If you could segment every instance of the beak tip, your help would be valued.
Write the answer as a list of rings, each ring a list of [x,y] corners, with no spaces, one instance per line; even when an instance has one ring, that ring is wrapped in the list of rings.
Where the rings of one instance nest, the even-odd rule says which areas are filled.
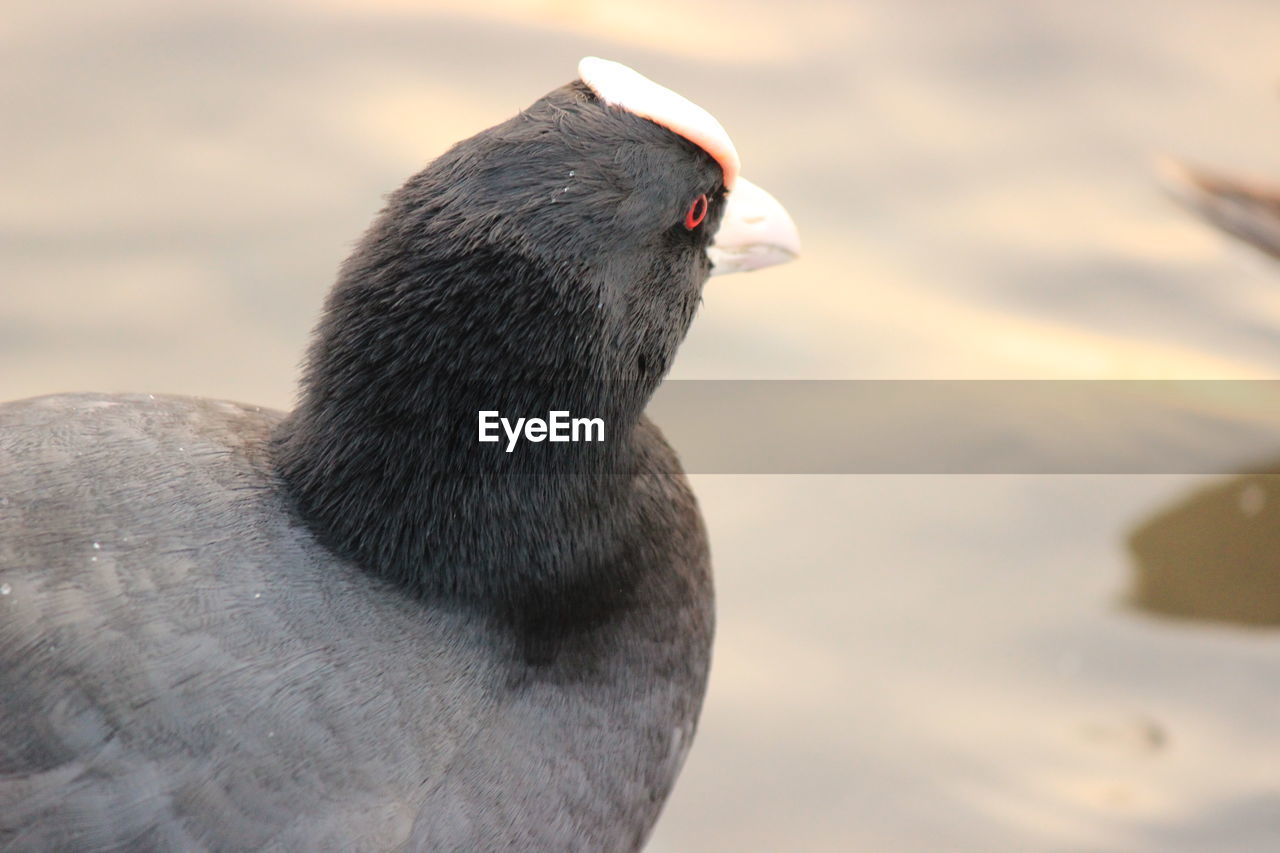
[[[712,275],[751,271],[792,261],[800,255],[801,245],[797,227],[783,206],[768,193],[740,175],[737,185],[729,197],[729,203],[713,244],[707,250],[712,262]]]

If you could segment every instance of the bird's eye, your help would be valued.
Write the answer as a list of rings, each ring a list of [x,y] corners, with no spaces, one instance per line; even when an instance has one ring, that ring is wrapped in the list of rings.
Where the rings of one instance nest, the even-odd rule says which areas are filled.
[[[702,194],[693,200],[685,215],[684,222],[684,227],[691,231],[697,227],[704,219],[706,215],[708,207],[708,202],[706,194]]]

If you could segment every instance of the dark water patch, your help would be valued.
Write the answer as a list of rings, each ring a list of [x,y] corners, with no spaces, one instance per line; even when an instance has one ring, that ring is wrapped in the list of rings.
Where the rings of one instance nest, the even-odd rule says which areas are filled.
[[[1164,616],[1257,626],[1280,626],[1280,459],[1271,465],[1197,490],[1134,528],[1127,545],[1135,563],[1128,603],[1134,608]]]

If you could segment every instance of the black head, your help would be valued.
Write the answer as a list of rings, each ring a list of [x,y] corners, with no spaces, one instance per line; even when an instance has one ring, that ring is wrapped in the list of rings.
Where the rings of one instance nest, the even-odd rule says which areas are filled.
[[[605,103],[579,81],[552,92],[515,117],[454,146],[391,196],[387,207],[343,271],[312,357],[311,385],[329,380],[316,375],[336,337],[355,342],[366,330],[387,341],[392,323],[402,356],[417,366],[430,357],[435,367],[483,377],[582,379],[602,377],[659,380],[691,322],[711,267],[706,251],[719,223],[726,197],[720,166],[700,148],[662,126]],[[687,215],[704,197],[706,214],[690,229]]]
[[[686,286],[697,289],[710,270],[705,250],[715,232],[725,197],[722,168],[705,151],[665,127],[604,102],[580,80],[550,93],[513,118],[458,144],[415,177],[391,200],[401,216],[429,215],[431,229],[454,238],[511,248],[554,267],[599,277],[615,273],[618,259],[665,258],[669,272],[681,272]],[[696,228],[686,228],[685,214],[701,194],[711,202],[706,218]],[[635,275],[651,268],[649,262],[631,267]]]

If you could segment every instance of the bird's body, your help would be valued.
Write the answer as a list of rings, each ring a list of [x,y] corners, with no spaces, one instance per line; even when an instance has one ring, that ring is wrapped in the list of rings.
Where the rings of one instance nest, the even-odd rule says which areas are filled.
[[[0,847],[7,850],[629,850],[640,846],[689,745],[707,673],[712,615],[706,544],[690,495],[657,431],[646,430],[646,462],[630,485],[632,536],[646,538],[654,525],[667,535],[649,542],[635,605],[590,628],[555,638],[552,652],[534,655],[520,629],[466,605],[428,607],[328,551],[294,515],[271,460],[269,438],[282,415],[232,403],[160,396],[65,395],[0,406],[0,575],[7,591],[0,601]]]
[[[298,406],[288,415],[227,402],[149,395],[64,395],[0,405],[0,851],[635,851],[644,843],[687,752],[706,686],[712,629],[712,595],[704,527],[675,455],[643,412],[690,324],[713,261],[719,271],[755,268],[795,251],[794,227],[776,202],[742,179],[731,202],[737,155],[714,119],[619,65],[584,61],[584,79],[555,90],[515,117],[453,147],[397,191],[341,270],[310,349]],[[480,410],[528,416],[562,409],[601,419],[610,440],[603,446],[532,444],[512,452],[476,440]]]

